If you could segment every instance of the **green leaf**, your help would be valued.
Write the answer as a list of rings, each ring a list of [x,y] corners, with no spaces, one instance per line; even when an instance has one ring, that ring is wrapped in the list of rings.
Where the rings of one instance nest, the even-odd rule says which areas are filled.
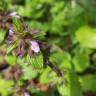
[[[55,62],[59,64],[61,63],[64,58],[64,53],[61,51],[56,51],[58,52],[54,52],[54,53],[50,55],[50,60],[51,62]]]
[[[64,51],[64,55],[63,60],[60,66],[62,68],[72,69],[71,61],[71,57],[69,53],[65,52]]]
[[[33,68],[38,69],[44,68],[43,67],[43,56],[40,54],[36,55],[33,55],[31,58],[28,54],[26,58],[26,59],[29,65],[30,64],[31,64]]]
[[[37,75],[37,71],[33,70],[31,66],[26,66],[23,70],[24,74],[23,79],[28,80],[35,78]]]
[[[7,81],[1,78],[0,79],[0,92],[2,95],[3,96],[9,96],[7,95],[11,92],[12,88],[11,90],[13,83],[14,85],[13,81]]]
[[[58,91],[61,95],[62,96],[71,96],[69,93],[69,87],[64,84],[63,84],[59,86],[57,86],[58,90]]]
[[[6,34],[6,30],[0,29],[0,44],[4,41],[5,35]]]
[[[72,61],[74,65],[76,71],[82,72],[84,70],[89,66],[89,53],[87,53],[87,51],[79,49],[80,50],[77,50],[74,56]]]
[[[76,37],[79,42],[80,42],[81,46],[89,48],[91,48],[95,49],[96,47],[96,29],[94,29],[88,26],[84,26],[80,28],[76,31]]]
[[[69,74],[69,78],[70,82],[69,80],[70,84],[69,82],[70,86],[69,84],[70,88],[70,96],[83,96],[81,88],[80,83],[78,79],[77,75],[73,74],[75,73],[71,73]]]
[[[80,82],[83,90],[86,91],[90,91],[88,90],[95,91],[96,93],[96,86],[93,85],[96,85],[96,74],[94,75],[88,75],[81,77],[80,78]]]
[[[63,96],[83,96],[82,92],[78,78],[73,72],[69,72],[67,75],[67,79],[66,77],[67,82],[64,84],[64,83],[60,85],[57,86],[59,93]]]
[[[35,35],[33,31],[33,38],[38,38],[38,39],[44,38],[45,35],[45,31],[48,30],[48,28],[46,24],[43,24],[37,21],[32,20],[32,21],[29,21],[30,30],[31,28],[38,31]],[[45,29],[47,29],[45,30]],[[45,28],[46,27],[46,28]],[[32,34],[32,33],[31,33]]]
[[[42,73],[40,76],[39,82],[45,84],[47,84],[50,80],[51,79],[50,76],[49,72],[50,74],[50,69],[48,68],[46,68]]]
[[[24,32],[23,26],[23,22],[22,22],[18,19],[14,17],[13,20],[13,29],[15,33],[18,33],[18,35],[23,35],[23,30]]]
[[[16,56],[9,55],[5,57],[5,61],[6,60],[8,64],[13,65],[17,64],[16,63],[16,59],[17,60]]]
[[[7,54],[8,54],[14,49],[17,47],[17,40],[15,43],[7,46]]]

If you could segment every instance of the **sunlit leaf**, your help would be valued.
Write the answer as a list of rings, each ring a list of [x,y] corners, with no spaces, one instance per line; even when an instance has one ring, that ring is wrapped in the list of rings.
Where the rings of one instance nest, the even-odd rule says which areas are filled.
[[[33,68],[38,69],[43,68],[43,57],[40,53],[39,55],[33,55],[31,58],[28,54],[26,58],[28,63],[32,65]]]
[[[1,78],[0,79],[0,92],[2,95],[3,96],[8,96],[8,95],[11,91],[13,83],[14,85],[13,81],[8,81]]]
[[[84,26],[80,28],[76,31],[76,37],[77,39],[83,47],[93,48],[94,50],[96,47],[96,29],[93,28],[93,30],[91,27],[87,26]]]
[[[64,54],[63,60],[60,66],[61,68],[65,68],[70,69],[72,68],[71,62],[71,58],[70,53],[69,55],[66,51]]]
[[[5,57],[5,61],[6,60],[8,64],[13,65],[17,64],[16,63],[16,57],[11,55],[9,55]]]
[[[73,63],[76,70],[76,71],[80,71],[81,72],[86,69],[89,65],[89,54],[84,50],[80,50],[76,51],[76,53],[74,57],[73,58]]]
[[[61,84],[63,85],[60,85],[57,87],[59,92],[61,95],[62,96],[71,96],[69,93],[69,86],[64,85],[66,84]]]
[[[51,78],[50,79],[50,75],[49,72],[50,74],[50,69],[48,68],[46,68],[43,72],[40,77],[40,83],[47,84],[49,82]]]
[[[31,66],[28,66],[23,69],[24,74],[23,78],[26,80],[29,80],[35,78],[37,76],[37,72],[34,70],[33,70]]]
[[[59,92],[61,95],[62,96],[83,96],[81,87],[80,86],[79,80],[78,77],[73,73],[71,72],[67,74],[67,81],[64,85],[64,83],[60,85],[57,87]]]

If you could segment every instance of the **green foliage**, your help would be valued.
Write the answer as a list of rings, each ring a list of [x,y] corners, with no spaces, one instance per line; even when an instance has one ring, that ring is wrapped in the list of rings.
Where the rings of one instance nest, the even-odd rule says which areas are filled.
[[[0,32],[0,44],[3,42],[6,34],[6,30],[1,29]]]
[[[43,84],[41,83],[46,84],[49,82],[51,78],[49,77],[51,77],[49,73],[50,73],[50,69],[48,68],[44,70],[40,77],[40,83]]]
[[[32,94],[32,96],[86,96],[82,93],[93,91],[92,92],[96,93],[96,78],[95,80],[96,74],[96,56],[95,58],[96,52],[96,0],[0,0],[0,96],[10,96],[16,94],[16,96],[23,96],[22,94],[27,90],[28,92]],[[47,43],[45,44],[51,45],[50,51],[50,55],[48,58],[55,67],[52,68],[48,67],[47,65],[45,69],[44,67],[44,58],[48,56],[43,56],[42,52],[40,51],[39,53],[35,53],[30,49],[31,43],[30,45],[30,40],[35,40],[43,42],[43,41]],[[10,31],[12,31],[15,33],[14,38],[9,37],[11,38],[8,39],[12,39],[10,44],[5,44],[8,40],[7,36],[9,36],[8,30],[7,30],[10,26],[14,29]],[[10,18],[9,14],[7,19],[7,12],[14,11],[12,10],[16,10],[18,16],[18,13],[22,18],[22,19],[14,17],[13,15],[12,20],[13,21],[10,20],[11,16]],[[60,71],[63,75],[60,77],[57,76],[55,68],[60,69]],[[1,70],[3,64],[4,66],[8,63],[8,68],[6,67],[7,68]],[[19,46],[21,41],[25,44],[20,44],[23,46]],[[38,32],[34,34],[33,30],[38,31]],[[6,15],[2,17],[3,13],[4,10],[5,14]],[[19,56],[21,51],[22,55],[24,52],[23,56]],[[16,92],[19,90],[21,93]],[[24,40],[27,38],[29,40]],[[5,75],[8,74],[8,77]],[[24,22],[22,22],[23,20],[24,18]],[[47,49],[46,52],[44,53],[47,53]],[[48,54],[45,55],[49,55],[49,52]],[[13,23],[13,25],[10,24]],[[47,47],[47,45],[44,46]],[[24,23],[26,22],[27,24]],[[18,53],[17,55],[15,54]],[[7,78],[8,80],[5,79]]]
[[[37,68],[35,69],[39,69],[43,68],[43,57],[40,53],[40,55],[33,55],[31,58],[28,54],[27,57],[26,56],[28,63],[28,64],[32,65],[34,69]]]
[[[33,69],[32,68],[31,66],[26,66],[23,71],[24,71],[24,74],[23,79],[28,80],[35,78],[37,76],[37,72]]]
[[[84,76],[81,78],[80,76],[80,80],[82,88],[82,89],[86,91],[91,90],[95,92],[96,90],[96,86],[93,85],[96,84],[95,76],[93,75],[86,75],[88,76]]]
[[[21,22],[21,21],[16,18],[14,18],[13,21],[14,24],[13,29],[15,32],[22,33],[23,29]]]
[[[96,43],[95,45],[96,39],[96,29],[94,28],[92,28],[88,26],[85,26],[81,27],[81,28],[77,30],[76,35],[77,39],[83,47],[92,48],[96,49],[94,48],[96,48]]]
[[[17,60],[16,56],[9,55],[5,57],[5,60],[9,63],[7,64],[14,65],[16,64],[16,58]]]
[[[68,82],[65,82],[65,84],[62,84],[58,86],[58,90],[62,96],[78,96],[76,95],[80,96],[83,96],[80,84],[78,80],[78,77],[75,75],[77,74],[75,74],[71,72],[70,72],[67,77]],[[69,83],[69,84],[68,85],[68,83]]]
[[[11,93],[12,87],[14,83],[13,81],[9,81],[5,80],[0,77],[0,94],[3,94],[1,95],[6,96],[10,93]]]
[[[81,72],[85,70],[89,65],[89,55],[87,51],[83,49],[79,49],[78,51],[77,49],[75,56],[73,58],[73,63],[76,70],[77,71],[81,71]]]
[[[68,96],[78,96],[76,95],[81,96],[83,96],[82,92],[79,81],[78,82],[78,78],[74,73],[70,73],[69,76],[69,78],[70,82],[69,80],[70,84],[69,87],[70,85],[70,95]]]

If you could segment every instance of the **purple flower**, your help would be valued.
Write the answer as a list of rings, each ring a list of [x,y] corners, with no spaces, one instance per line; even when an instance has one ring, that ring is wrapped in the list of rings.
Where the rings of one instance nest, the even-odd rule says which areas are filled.
[[[39,44],[35,41],[31,41],[30,44],[31,42],[31,50],[36,53],[40,52]]]
[[[39,33],[39,30],[35,29],[32,29],[32,33],[37,34]]]
[[[25,92],[24,95],[25,96],[30,96],[29,93]]]
[[[13,43],[15,40],[15,34],[12,29],[11,27],[9,30],[9,32],[7,38],[6,43],[9,44]]]
[[[17,56],[21,57],[24,56],[25,52],[25,42],[22,40],[19,45],[17,49],[17,53],[16,51]]]

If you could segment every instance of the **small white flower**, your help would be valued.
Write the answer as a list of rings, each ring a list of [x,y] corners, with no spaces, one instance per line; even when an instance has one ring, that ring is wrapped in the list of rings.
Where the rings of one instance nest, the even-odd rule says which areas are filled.
[[[9,35],[13,35],[14,33],[10,28],[9,33]]]
[[[39,44],[35,41],[31,41],[31,50],[36,53],[40,52]]]
[[[18,13],[14,11],[15,12],[10,13],[9,15],[13,17],[20,18],[20,16],[16,14]]]
[[[15,11],[11,13],[10,12],[10,16],[16,16],[17,14]]]

